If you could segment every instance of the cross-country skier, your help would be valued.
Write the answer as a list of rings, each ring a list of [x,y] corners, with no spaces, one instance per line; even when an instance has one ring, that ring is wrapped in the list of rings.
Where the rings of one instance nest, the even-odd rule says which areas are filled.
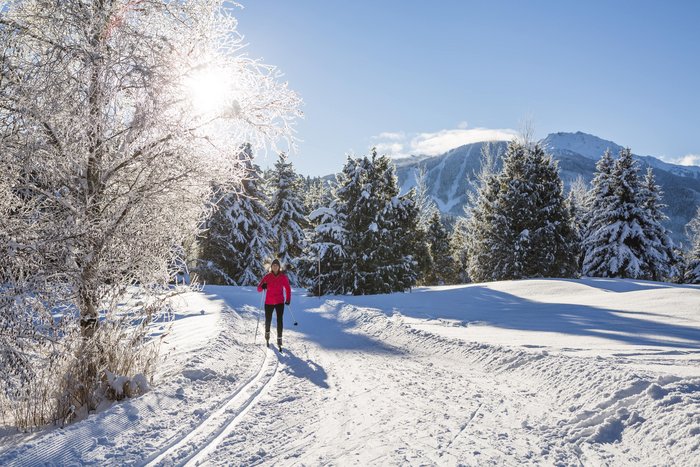
[[[279,260],[275,259],[271,265],[271,272],[264,276],[257,288],[258,292],[267,291],[265,302],[265,336],[266,342],[269,348],[270,330],[273,310],[276,311],[277,333],[277,341],[279,350],[282,351],[283,314],[285,304],[289,307],[291,298],[291,288],[287,276],[282,272]]]

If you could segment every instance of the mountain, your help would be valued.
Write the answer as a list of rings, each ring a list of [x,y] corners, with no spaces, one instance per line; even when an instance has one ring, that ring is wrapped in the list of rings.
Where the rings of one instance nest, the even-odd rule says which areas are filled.
[[[481,150],[485,143],[473,143],[456,148],[437,156],[412,156],[395,160],[401,191],[405,192],[415,185],[415,175],[420,165],[425,167],[429,192],[442,212],[451,215],[462,215],[467,201],[467,192],[480,168]],[[673,233],[674,241],[686,243],[684,227],[694,215],[700,202],[700,167],[670,164],[655,157],[635,155],[644,172],[648,166],[653,168],[658,183],[665,192],[664,201],[668,206],[665,213],[670,217],[666,225]],[[608,147],[615,156],[623,146],[586,133],[554,133],[547,136],[541,142],[559,163],[561,176],[566,188],[580,176],[588,183],[592,179],[596,162]],[[506,141],[491,143],[496,153],[505,151]]]
[[[602,139],[596,136],[581,132],[571,133],[560,132],[551,134],[541,141],[545,147],[553,151],[569,151],[597,161],[607,148],[616,156],[623,147],[613,142]],[[700,178],[700,167],[696,166],[685,166],[668,163],[652,156],[641,156],[637,155],[638,160],[655,169],[660,169],[683,177]]]

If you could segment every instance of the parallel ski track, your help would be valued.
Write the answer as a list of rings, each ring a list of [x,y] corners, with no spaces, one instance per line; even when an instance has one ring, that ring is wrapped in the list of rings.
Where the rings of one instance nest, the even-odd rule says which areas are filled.
[[[259,370],[229,396],[218,409],[187,434],[173,441],[169,446],[157,453],[151,455],[140,464],[147,467],[162,465],[196,465],[214,451],[218,445],[235,427],[238,422],[258,401],[265,394],[277,375],[279,366],[279,359],[275,357],[272,350],[266,349],[264,359]],[[271,365],[275,365],[271,372],[266,370]]]

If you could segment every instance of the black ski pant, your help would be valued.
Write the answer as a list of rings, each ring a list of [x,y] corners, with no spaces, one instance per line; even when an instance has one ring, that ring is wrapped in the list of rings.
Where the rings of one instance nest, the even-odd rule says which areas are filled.
[[[283,326],[283,321],[284,303],[279,303],[281,304],[271,305],[265,304],[265,327],[266,337],[269,336],[271,325],[273,311],[276,311],[277,334],[278,338],[282,338]]]

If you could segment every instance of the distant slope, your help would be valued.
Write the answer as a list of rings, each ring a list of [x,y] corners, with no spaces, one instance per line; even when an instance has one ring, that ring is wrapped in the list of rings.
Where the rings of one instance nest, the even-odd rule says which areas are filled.
[[[415,176],[419,166],[425,166],[429,191],[442,212],[453,215],[462,215],[470,183],[480,168],[480,157],[482,146],[486,143],[474,143],[459,147],[437,156],[415,156],[396,160],[397,174],[402,193],[415,186]],[[676,242],[685,242],[684,227],[692,217],[700,204],[700,167],[669,164],[651,156],[636,156],[643,171],[649,166],[653,168],[658,182],[665,192],[664,201],[668,206],[666,212],[669,217],[667,225],[672,231]],[[566,189],[579,176],[588,182],[592,179],[596,162],[607,147],[616,155],[622,147],[616,143],[580,132],[576,133],[554,133],[541,141],[558,162]],[[496,142],[493,149],[504,151],[507,142]]]

